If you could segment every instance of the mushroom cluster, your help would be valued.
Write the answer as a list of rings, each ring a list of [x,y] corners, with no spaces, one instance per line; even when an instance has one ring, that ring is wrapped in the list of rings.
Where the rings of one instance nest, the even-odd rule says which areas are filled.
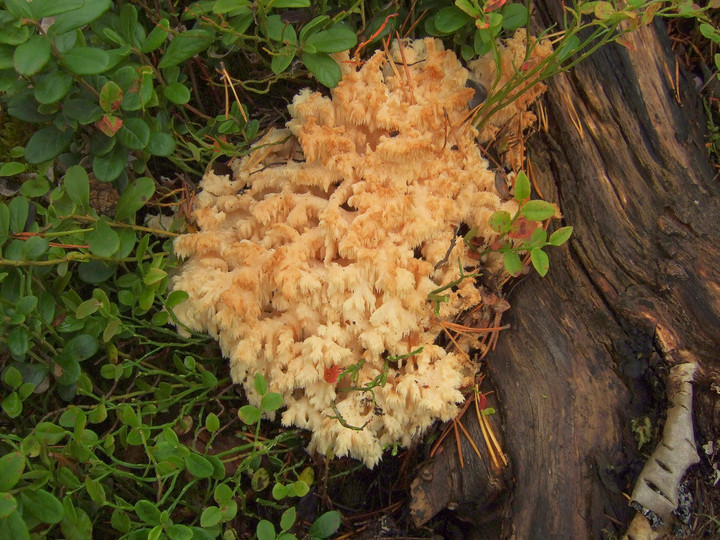
[[[343,79],[329,97],[305,89],[293,99],[287,128],[271,131],[246,158],[232,164],[233,175],[206,173],[195,201],[194,217],[198,231],[176,239],[175,254],[186,259],[172,286],[188,293],[190,298],[174,310],[183,325],[215,336],[230,362],[232,380],[243,385],[251,404],[260,402],[253,388],[254,373],[263,373],[271,389],[284,397],[283,423],[312,431],[310,450],[353,456],[372,468],[380,460],[384,446],[395,443],[407,446],[435,421],[452,419],[464,398],[460,388],[471,383],[477,368],[465,353],[445,350],[434,342],[442,329],[440,323],[482,302],[482,295],[470,278],[447,290],[437,312],[428,295],[480,264],[497,271],[502,263],[491,256],[478,262],[457,233],[462,225],[478,229],[476,238],[493,238],[487,218],[498,209],[515,210],[513,201],[503,202],[496,191],[494,178],[475,143],[476,130],[468,123],[468,103],[475,91],[465,86],[468,74],[454,55],[433,39],[406,44],[402,63],[379,51],[362,65],[341,55]]]

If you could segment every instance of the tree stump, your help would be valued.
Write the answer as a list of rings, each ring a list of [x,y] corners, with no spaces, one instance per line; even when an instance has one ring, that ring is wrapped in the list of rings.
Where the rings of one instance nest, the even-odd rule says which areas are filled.
[[[499,347],[486,357],[486,370],[496,390],[505,433],[505,450],[511,460],[512,486],[502,516],[499,537],[523,539],[568,538],[601,538],[603,529],[617,534],[623,531],[633,514],[623,493],[629,494],[642,463],[631,428],[631,419],[663,410],[663,376],[680,351],[689,350],[701,360],[696,387],[699,431],[712,430],[712,418],[720,408],[709,387],[719,364],[713,353],[720,337],[720,235],[717,222],[720,215],[720,188],[710,166],[704,142],[705,118],[694,84],[681,68],[676,81],[675,59],[662,26],[643,28],[629,36],[631,50],[616,45],[604,48],[569,73],[550,80],[544,106],[548,116],[547,130],[531,138],[528,151],[532,172],[544,199],[558,203],[564,215],[563,224],[575,226],[573,237],[565,247],[550,251],[550,273],[544,278],[534,275],[512,292],[510,313],[503,321],[512,327],[500,335]],[[561,18],[560,2],[542,2],[537,13],[548,24]],[[475,463],[466,464],[464,475],[489,475]],[[453,461],[455,440],[447,440],[444,454]],[[475,494],[476,508],[482,511],[482,495]],[[481,525],[474,538],[482,538]]]

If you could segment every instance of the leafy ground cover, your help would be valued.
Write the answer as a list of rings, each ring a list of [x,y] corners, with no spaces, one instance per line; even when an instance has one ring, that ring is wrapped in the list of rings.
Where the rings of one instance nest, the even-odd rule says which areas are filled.
[[[189,214],[197,181],[209,166],[224,171],[228,160],[240,158],[268,127],[283,123],[286,102],[302,87],[334,87],[341,72],[331,53],[357,47],[372,52],[391,34],[440,36],[466,60],[497,50],[497,40],[528,23],[529,4],[500,1],[414,2],[275,0],[216,0],[199,2],[80,0],[0,1],[0,398],[0,538],[249,538],[329,537],[341,530],[357,530],[386,512],[397,510],[407,487],[407,467],[412,455],[389,460],[374,472],[348,460],[318,460],[304,453],[305,435],[261,418],[283,405],[260,376],[254,381],[264,410],[249,407],[233,388],[216,344],[204,335],[178,336],[172,309],[186,298],[181,291],[168,293],[168,280],[178,262],[172,253],[172,239],[193,227]],[[479,123],[516,96],[523,81],[547,79],[654,16],[685,17],[710,48],[720,37],[705,12],[690,3],[652,1],[630,1],[624,9],[608,1],[568,4],[568,19],[547,35],[556,41],[556,52],[537,71],[516,73],[507,86],[494,90],[476,114]],[[506,234],[514,218],[500,215],[497,230]],[[512,274],[520,262],[514,251],[507,257]],[[546,261],[538,252],[536,267],[547,272]]]

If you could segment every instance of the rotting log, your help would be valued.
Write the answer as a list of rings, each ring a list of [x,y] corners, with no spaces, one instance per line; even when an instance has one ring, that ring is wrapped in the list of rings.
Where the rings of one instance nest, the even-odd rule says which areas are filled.
[[[629,421],[662,407],[662,377],[686,349],[700,360],[695,386],[698,432],[713,432],[712,417],[720,407],[709,385],[718,381],[717,345],[720,337],[720,186],[710,166],[704,142],[705,117],[693,82],[680,67],[678,80],[668,37],[660,26],[649,26],[629,36],[631,50],[618,46],[607,46],[568,74],[552,78],[544,104],[548,119],[547,131],[531,137],[528,152],[533,175],[545,199],[560,203],[565,223],[576,229],[568,245],[550,252],[550,272],[544,279],[534,275],[513,291],[510,314],[502,321],[512,327],[501,335],[497,349],[486,358],[486,370],[496,390],[505,433],[505,449],[511,461],[512,484],[496,538],[602,538],[602,529],[620,535],[634,514],[626,500],[641,464]],[[560,1],[540,3],[537,13],[546,25],[560,18]],[[484,473],[467,452],[464,475]],[[446,460],[457,454],[453,438],[445,441]],[[479,512],[475,538],[483,538],[483,512]],[[482,491],[471,495],[477,510],[482,510]]]

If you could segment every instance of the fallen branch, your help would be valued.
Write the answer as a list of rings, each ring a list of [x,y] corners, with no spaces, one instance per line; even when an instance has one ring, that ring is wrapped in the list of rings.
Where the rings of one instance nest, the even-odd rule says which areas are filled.
[[[697,362],[688,362],[673,367],[670,372],[667,391],[670,404],[661,442],[650,457],[638,479],[632,494],[632,505],[643,509],[633,519],[623,540],[648,540],[656,538],[656,533],[651,528],[668,521],[678,504],[678,486],[688,467],[699,461],[694,436],[692,414],[692,383],[697,366]]]

